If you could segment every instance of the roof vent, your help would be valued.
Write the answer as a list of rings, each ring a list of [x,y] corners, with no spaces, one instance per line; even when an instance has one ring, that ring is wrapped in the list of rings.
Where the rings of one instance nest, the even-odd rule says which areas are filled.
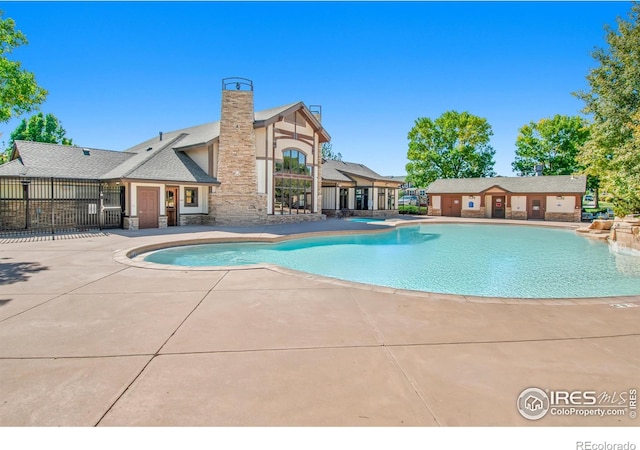
[[[534,168],[535,172],[535,176],[542,176],[544,166],[541,164],[536,164]]]
[[[88,156],[90,155],[90,150],[86,148],[83,148],[83,155]]]
[[[150,151],[154,148],[150,147],[149,147],[145,150],[148,151]]]

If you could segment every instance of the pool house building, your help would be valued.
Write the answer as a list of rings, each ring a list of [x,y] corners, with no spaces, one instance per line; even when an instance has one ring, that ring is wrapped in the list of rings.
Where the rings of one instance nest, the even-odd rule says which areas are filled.
[[[508,177],[452,179],[439,179],[430,184],[427,189],[429,199],[428,215],[475,218],[493,218],[577,222],[581,222],[582,197],[586,191],[586,175],[560,175],[558,176]]]
[[[241,78],[223,79],[220,120],[173,131],[162,132],[124,151],[113,151],[82,147],[19,141],[15,143],[9,162],[0,166],[0,231],[52,230],[72,227],[97,228],[107,224],[127,229],[158,228],[191,224],[250,225],[321,220],[323,216],[321,191],[322,169],[321,145],[331,139],[321,123],[321,108],[297,102],[261,111],[254,111],[253,82]]]

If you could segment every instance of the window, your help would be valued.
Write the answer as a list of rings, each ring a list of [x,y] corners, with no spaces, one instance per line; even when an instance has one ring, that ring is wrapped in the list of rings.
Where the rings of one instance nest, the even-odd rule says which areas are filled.
[[[369,188],[356,188],[355,193],[355,210],[369,210]]]
[[[197,207],[198,205],[198,189],[196,188],[185,188],[185,206]]]
[[[312,213],[313,198],[312,179],[312,167],[306,163],[306,155],[298,150],[288,149],[283,152],[283,160],[275,162],[274,187],[274,214],[307,214]]]
[[[342,188],[341,188],[339,193],[340,199],[340,209],[348,209],[348,189]]]
[[[279,161],[276,161],[275,168],[275,172],[278,174],[282,174],[286,173],[291,174],[311,176],[311,166],[306,165],[306,155],[303,153],[296,150],[285,150],[283,153],[283,160]]]

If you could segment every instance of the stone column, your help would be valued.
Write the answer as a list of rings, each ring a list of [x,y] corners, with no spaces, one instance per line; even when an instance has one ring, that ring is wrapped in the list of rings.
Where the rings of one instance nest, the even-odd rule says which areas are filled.
[[[253,225],[266,223],[267,199],[266,194],[258,194],[257,189],[256,159],[254,121],[253,86],[249,83],[250,89],[240,90],[248,85],[231,83],[232,89],[227,89],[223,87],[219,144],[218,173],[217,179],[221,183],[210,196],[209,201],[210,220],[217,225]]]

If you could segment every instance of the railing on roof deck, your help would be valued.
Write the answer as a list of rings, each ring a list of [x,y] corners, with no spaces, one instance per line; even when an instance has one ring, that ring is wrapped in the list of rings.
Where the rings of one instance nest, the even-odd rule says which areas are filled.
[[[231,77],[222,79],[222,90],[240,90],[253,91],[253,82],[249,79],[237,77]]]
[[[309,105],[309,110],[321,123],[322,113],[322,109],[321,105]]]

